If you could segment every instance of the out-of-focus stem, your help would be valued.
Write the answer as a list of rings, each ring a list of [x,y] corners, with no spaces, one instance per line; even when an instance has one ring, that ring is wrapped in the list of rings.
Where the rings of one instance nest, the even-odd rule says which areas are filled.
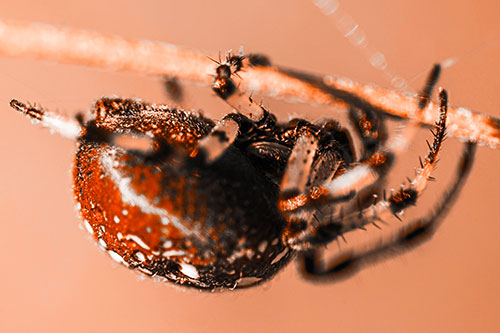
[[[130,40],[118,37],[85,31],[53,27],[49,25],[0,21],[0,55],[15,57],[22,57],[26,56],[59,62],[124,71],[134,71],[142,73],[173,77],[210,84],[211,80],[207,74],[214,73],[216,65],[203,53],[160,42]],[[285,99],[322,105],[343,106],[347,104],[363,104],[393,115],[416,120],[431,126],[439,116],[439,105],[432,103],[418,113],[418,100],[415,95],[408,95],[398,92],[369,85],[360,84],[349,80],[331,76],[320,77],[300,72],[285,71],[271,67],[251,67],[238,74],[242,77],[240,88]],[[462,108],[449,107],[447,128],[450,135],[500,149],[500,120],[492,117]]]

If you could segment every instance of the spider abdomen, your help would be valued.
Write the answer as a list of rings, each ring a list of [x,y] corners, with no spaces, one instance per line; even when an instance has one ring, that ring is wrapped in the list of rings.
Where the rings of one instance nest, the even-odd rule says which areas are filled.
[[[248,158],[239,149],[231,148],[215,163],[208,165],[203,164],[184,167],[177,165],[188,154],[180,150],[162,158],[150,161],[112,145],[81,140],[74,171],[76,199],[80,207],[85,226],[98,242],[115,260],[149,275],[163,277],[178,283],[204,288],[233,287],[239,284],[255,284],[270,277],[291,258],[292,254],[282,243],[281,236],[285,223],[277,209],[278,191],[277,185],[269,180],[249,162]]]

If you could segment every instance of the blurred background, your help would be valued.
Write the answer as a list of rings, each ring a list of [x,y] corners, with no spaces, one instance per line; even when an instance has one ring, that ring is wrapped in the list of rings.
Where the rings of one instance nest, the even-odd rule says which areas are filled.
[[[80,225],[73,203],[71,169],[75,144],[36,126],[9,108],[10,98],[33,102],[70,116],[88,109],[94,100],[104,95],[138,97],[156,103],[168,103],[161,78],[24,59],[0,58],[0,252],[2,256],[0,267],[0,332],[135,332],[139,331],[206,332],[397,331],[498,331],[500,327],[500,230],[498,202],[500,151],[482,147],[478,150],[476,163],[462,194],[432,239],[414,250],[368,267],[348,279],[333,283],[312,283],[302,279],[293,263],[272,281],[260,287],[238,292],[206,293],[183,289],[145,279],[115,263],[98,249]],[[245,51],[268,54],[274,63],[313,72],[345,76],[357,81],[392,87],[385,74],[371,66],[365,55],[340,33],[335,24],[310,1],[148,1],[57,1],[1,0],[0,6],[1,19],[35,22],[85,29],[137,39],[159,40],[202,51],[211,56],[244,45]],[[340,2],[341,9],[350,15],[366,33],[370,45],[383,53],[391,70],[407,80],[413,89],[419,90],[432,63],[455,57],[459,62],[444,71],[440,84],[449,90],[450,103],[500,117],[500,3],[489,1],[372,1],[352,0]],[[216,118],[231,111],[205,87],[188,86],[184,105]],[[284,120],[290,115],[300,115],[312,120],[322,117],[335,117],[331,110],[314,106],[289,104],[263,97],[263,103]],[[419,154],[424,155],[428,131],[421,131],[415,139],[417,143],[404,155],[401,175],[411,175]],[[446,142],[437,174],[438,182],[459,155],[459,141],[451,138]],[[416,208],[416,213],[424,214],[430,203],[438,200],[443,186],[434,185],[428,189],[423,205]],[[405,178],[396,178],[395,185]]]

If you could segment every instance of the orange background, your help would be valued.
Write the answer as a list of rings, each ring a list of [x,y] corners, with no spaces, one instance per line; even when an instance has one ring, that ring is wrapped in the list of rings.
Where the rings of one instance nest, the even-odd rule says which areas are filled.
[[[247,291],[209,294],[140,279],[137,275],[116,264],[100,251],[80,228],[72,197],[70,168],[75,145],[34,125],[8,107],[11,98],[34,102],[69,115],[87,109],[95,99],[103,95],[139,97],[158,103],[167,101],[159,78],[22,59],[0,58],[0,234],[0,331],[75,332],[190,331],[340,331],[500,331],[500,230],[498,202],[500,152],[487,148],[479,148],[476,164],[461,196],[432,240],[412,251],[367,268],[349,279],[335,283],[315,284],[302,280],[293,263],[268,284]],[[1,18],[47,23],[87,29],[139,39],[161,40],[214,54],[244,45],[247,52],[261,52],[270,56],[275,63],[316,72],[337,74],[361,81],[391,87],[383,75],[371,67],[365,57],[337,31],[334,24],[309,1],[146,1],[57,1],[1,0],[0,7]],[[353,1],[340,3],[367,33],[370,44],[385,54],[392,70],[409,80],[429,69],[433,63],[452,57],[461,58],[458,63],[445,71],[439,84],[448,88],[451,103],[500,117],[500,3],[491,1]],[[194,87],[188,91],[186,106],[200,108],[215,118],[230,110],[206,89]],[[311,118],[331,115],[328,110],[315,107],[281,104],[263,99],[283,120],[290,114],[299,113]],[[449,139],[442,152],[451,158],[440,169],[445,170],[458,155],[457,139]],[[416,155],[425,153],[424,143],[408,153],[409,166],[416,165]],[[425,192],[431,201],[439,199],[438,188]],[[422,85],[424,76],[410,82],[416,90]],[[429,137],[424,130],[415,140],[420,142]]]

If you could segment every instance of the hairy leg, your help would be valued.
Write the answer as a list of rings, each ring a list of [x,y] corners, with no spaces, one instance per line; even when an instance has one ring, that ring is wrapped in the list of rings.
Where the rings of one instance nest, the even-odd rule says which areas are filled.
[[[324,230],[332,235],[345,233],[358,228],[364,228],[368,223],[377,226],[377,221],[381,221],[385,218],[392,215],[400,220],[399,214],[407,207],[415,204],[418,198],[422,193],[431,177],[431,172],[437,162],[437,157],[446,133],[447,96],[446,91],[441,90],[440,94],[441,108],[441,114],[439,119],[436,123],[436,128],[433,145],[429,145],[430,151],[418,170],[413,180],[409,179],[409,185],[402,186],[400,190],[393,193],[388,197],[384,194],[384,199],[376,203],[377,197],[371,205],[366,208],[352,206],[346,211],[335,212],[332,208],[331,215],[323,212],[321,216],[317,216],[318,209],[314,205],[321,208],[332,204],[327,202],[323,204],[312,202],[287,211],[287,218],[290,226],[293,226],[293,238],[285,233],[284,239],[288,244],[296,249],[306,249],[318,243],[328,241],[328,237],[325,237]]]
[[[458,196],[469,174],[472,167],[477,144],[469,142],[464,144],[463,152],[458,164],[455,177],[448,187],[439,203],[426,216],[400,224],[395,230],[387,228],[377,231],[376,237],[370,239],[370,243],[361,245],[352,243],[339,242],[337,251],[325,259],[324,250],[318,247],[305,251],[300,258],[300,264],[304,277],[314,279],[322,278],[331,279],[337,279],[350,275],[360,269],[363,265],[398,254],[417,246],[432,236],[439,225],[440,221],[445,215]],[[338,236],[331,233],[331,240]],[[322,233],[328,233],[323,228]]]

